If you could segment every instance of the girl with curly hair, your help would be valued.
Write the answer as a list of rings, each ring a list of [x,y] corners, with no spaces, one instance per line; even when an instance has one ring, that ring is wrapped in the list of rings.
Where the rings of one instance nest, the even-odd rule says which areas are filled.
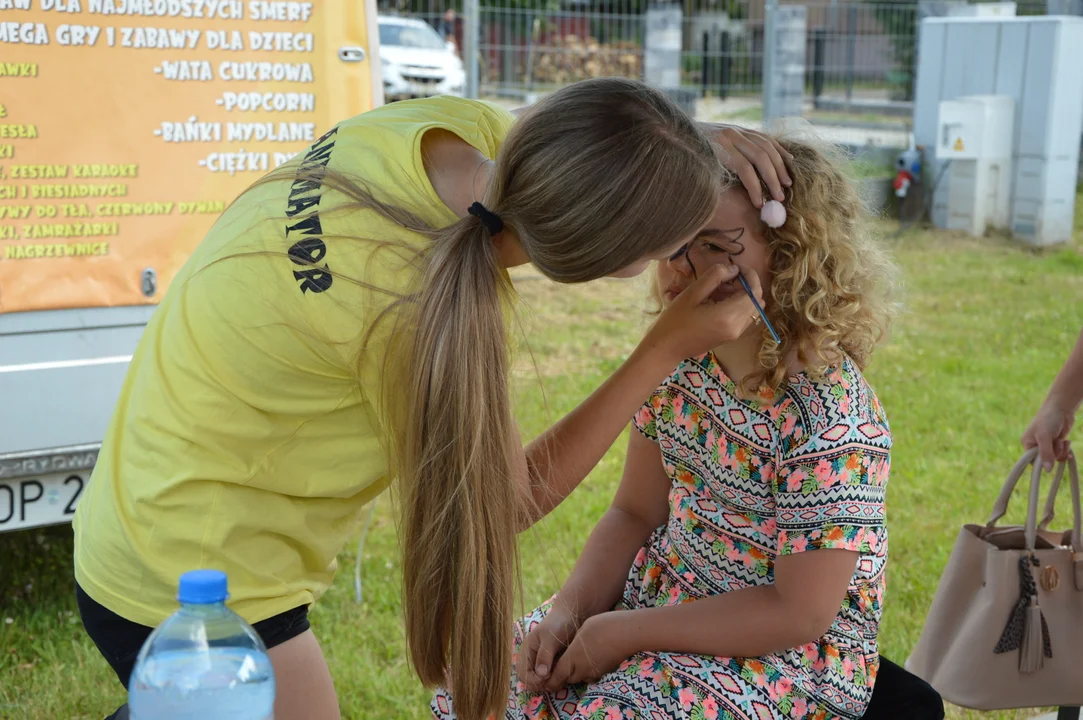
[[[658,265],[654,289],[662,307],[669,305],[712,265],[732,265],[761,279],[767,318],[781,342],[760,321],[735,340],[683,361],[637,413],[622,480],[612,505],[591,535],[569,579],[554,598],[516,624],[516,651],[506,717],[561,720],[680,719],[860,718],[868,707],[879,665],[877,638],[887,554],[884,496],[890,465],[891,436],[885,412],[862,372],[893,316],[894,265],[861,228],[862,208],[854,188],[827,155],[806,142],[780,140],[792,157],[784,223],[769,228],[735,179],[726,183],[711,221],[688,246]],[[432,705],[436,717],[454,717],[451,694],[440,690]],[[715,300],[745,292],[736,279],[716,290]]]

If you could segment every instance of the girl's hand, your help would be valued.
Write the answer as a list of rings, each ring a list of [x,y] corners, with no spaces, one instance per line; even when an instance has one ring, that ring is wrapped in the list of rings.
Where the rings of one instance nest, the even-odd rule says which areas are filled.
[[[1070,450],[1070,444],[1067,438],[1074,422],[1074,413],[1066,411],[1049,404],[1043,404],[1022,437],[1022,445],[1027,449],[1038,447],[1040,457],[1047,472],[1052,469],[1054,462],[1067,460]]]
[[[550,676],[557,657],[570,643],[579,628],[580,620],[562,605],[557,599],[543,621],[530,632],[520,648],[516,668],[520,680],[527,689],[533,691],[543,690]]]
[[[722,165],[737,175],[746,189],[754,206],[760,208],[763,204],[762,186],[766,185],[774,199],[780,202],[785,200],[784,188],[793,185],[784,160],[793,158],[775,139],[753,130],[724,125],[708,125],[707,132],[718,144],[717,155]]]
[[[579,629],[571,643],[560,658],[544,688],[550,691],[557,691],[568,685],[595,681],[616,669],[635,652],[627,620],[633,611],[610,611],[588,618]]]
[[[697,280],[680,294],[659,317],[640,344],[641,348],[662,354],[671,367],[675,367],[684,359],[698,355],[741,336],[758,317],[758,311],[743,290],[718,303],[710,298],[720,285],[736,279],[740,271],[737,266],[720,264],[704,269]],[[745,269],[743,274],[761,307],[765,307],[760,279],[753,270]]]

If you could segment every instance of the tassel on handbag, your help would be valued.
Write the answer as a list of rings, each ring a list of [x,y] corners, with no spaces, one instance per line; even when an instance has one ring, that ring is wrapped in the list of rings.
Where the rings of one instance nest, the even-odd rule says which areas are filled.
[[[1020,659],[1019,668],[1021,673],[1030,673],[1035,672],[1043,667],[1046,654],[1045,646],[1048,641],[1048,630],[1040,607],[1035,604],[1029,607],[1027,611],[1027,619],[1024,630],[1022,646],[1020,650]]]
[[[1021,555],[1019,560],[1020,580],[1020,597],[1014,607],[1008,622],[994,650],[995,654],[1019,649],[1019,669],[1021,673],[1034,673],[1044,666],[1044,658],[1052,658],[1051,642],[1047,623],[1038,604],[1037,589],[1029,566],[1038,564],[1038,560],[1031,555]]]

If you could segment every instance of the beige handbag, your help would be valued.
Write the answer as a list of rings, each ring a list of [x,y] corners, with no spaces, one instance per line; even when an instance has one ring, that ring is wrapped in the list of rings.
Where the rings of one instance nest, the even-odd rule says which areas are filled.
[[[1057,467],[1041,523],[1037,518],[1042,468],[1035,449],[1028,451],[1011,471],[986,525],[964,525],[959,534],[947,566],[942,575],[919,642],[905,664],[907,669],[926,680],[951,703],[981,710],[1083,705],[1083,552],[1079,476],[1074,456]],[[999,527],[995,524],[1006,512],[1009,499],[1023,473],[1033,464],[1026,525]],[[1055,497],[1067,465],[1074,517],[1073,529],[1058,533],[1047,529],[1053,518]]]

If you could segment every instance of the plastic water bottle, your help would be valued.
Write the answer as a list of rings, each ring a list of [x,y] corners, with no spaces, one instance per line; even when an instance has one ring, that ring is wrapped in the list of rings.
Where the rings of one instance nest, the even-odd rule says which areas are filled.
[[[275,684],[272,666],[264,644],[253,628],[224,604],[228,596],[226,574],[213,570],[194,570],[180,577],[178,597],[181,607],[150,635],[140,650],[129,683],[129,710],[131,718],[142,720],[265,720],[273,717]]]

